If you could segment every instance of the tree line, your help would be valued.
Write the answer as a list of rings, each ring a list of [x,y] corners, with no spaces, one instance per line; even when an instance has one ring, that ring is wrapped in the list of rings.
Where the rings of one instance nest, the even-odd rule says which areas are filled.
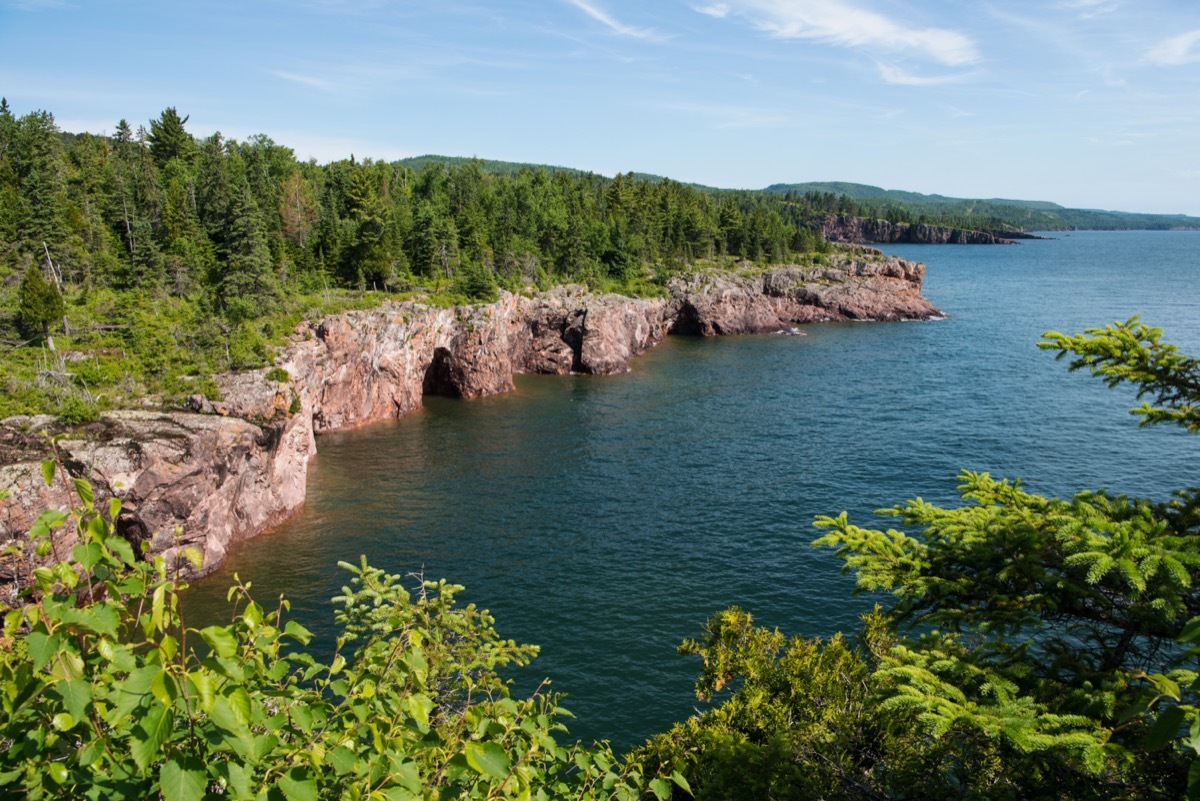
[[[204,292],[215,310],[235,320],[256,316],[266,300],[285,290],[311,291],[331,287],[401,291],[422,285],[455,286],[477,299],[506,288],[569,281],[622,283],[639,275],[645,265],[679,266],[724,256],[755,261],[780,261],[824,247],[819,235],[782,199],[755,192],[714,194],[674,182],[533,169],[505,175],[489,173],[475,160],[456,165],[430,163],[417,170],[401,164],[352,157],[324,165],[298,160],[291,149],[262,134],[239,142],[216,133],[198,140],[186,128],[188,118],[171,108],[137,129],[121,119],[112,135],[63,134],[48,111],[15,116],[5,102],[0,107],[0,240],[6,243],[2,260],[18,275],[49,258],[69,285],[153,291],[182,297]]]

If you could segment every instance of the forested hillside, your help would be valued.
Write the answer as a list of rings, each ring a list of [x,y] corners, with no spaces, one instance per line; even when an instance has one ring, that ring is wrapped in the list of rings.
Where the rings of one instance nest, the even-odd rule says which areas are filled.
[[[352,158],[324,165],[297,160],[292,150],[262,134],[240,142],[215,134],[199,141],[187,131],[187,118],[170,107],[144,127],[119,120],[112,136],[63,133],[46,110],[16,116],[4,102],[0,107],[0,336],[5,351],[0,415],[51,409],[70,416],[147,393],[183,394],[194,390],[211,373],[261,364],[306,310],[373,302],[368,293],[421,293],[435,299],[492,299],[500,286],[514,291],[568,281],[642,294],[660,292],[668,277],[698,260],[720,259],[781,262],[827,247],[796,206],[776,196],[749,192],[714,194],[669,181],[520,167],[492,173],[480,161],[392,163]],[[29,348],[61,331],[69,337],[70,356]],[[63,358],[79,361],[67,371]]]
[[[887,190],[874,186],[843,182],[813,182],[796,184],[775,184],[763,190],[793,198],[826,195],[842,198],[856,209],[855,216],[877,217],[897,222],[919,222],[956,227],[1032,231],[1071,230],[1165,230],[1183,228],[1200,228],[1200,218],[1183,215],[1146,214],[1088,209],[1071,209],[1051,202],[1003,199],[966,199],[896,190]]]

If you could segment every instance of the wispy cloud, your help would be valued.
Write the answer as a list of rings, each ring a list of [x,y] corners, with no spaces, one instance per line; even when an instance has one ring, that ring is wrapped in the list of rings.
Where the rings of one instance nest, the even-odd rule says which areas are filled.
[[[668,104],[664,107],[669,110],[696,115],[709,119],[713,127],[725,129],[738,128],[777,128],[789,126],[794,122],[789,117],[774,110],[755,107],[730,105],[681,102]]]
[[[271,70],[269,73],[283,80],[323,91],[335,92],[340,90],[344,87],[336,82],[323,78],[279,70]]]
[[[819,41],[845,47],[878,49],[915,55],[950,66],[959,66],[979,61],[980,55],[972,39],[956,31],[940,28],[913,28],[879,13],[858,7],[845,0],[732,0],[705,6],[693,6],[693,11],[720,19],[732,16],[742,17],[761,30],[777,38]]]
[[[887,84],[913,86],[928,86],[961,83],[974,76],[975,72],[959,73],[931,76],[917,75],[890,64],[880,63],[878,66],[881,77]]]
[[[1200,29],[1169,38],[1158,43],[1147,51],[1144,58],[1150,63],[1167,66],[1179,66],[1187,64],[1200,62]]]
[[[620,22],[603,9],[586,0],[564,0],[568,3],[583,12],[588,16],[607,27],[613,32],[619,35],[645,40],[655,41],[662,40],[662,36],[652,29],[633,27]]]
[[[75,5],[64,0],[13,0],[6,4],[17,10],[24,11],[40,11],[45,10],[75,8]]]
[[[1120,0],[1065,0],[1059,3],[1059,7],[1068,10],[1078,12],[1078,16],[1086,19],[1110,13],[1118,9],[1121,4]]]

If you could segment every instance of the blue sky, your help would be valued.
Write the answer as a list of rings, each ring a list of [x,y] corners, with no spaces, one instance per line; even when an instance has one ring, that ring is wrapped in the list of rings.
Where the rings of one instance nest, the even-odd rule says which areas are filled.
[[[64,130],[111,132],[120,117],[140,125],[174,105],[197,136],[218,130],[237,139],[260,133],[322,162],[350,155],[388,159],[430,153],[558,164],[604,173],[643,171],[721,187],[759,188],[778,181],[843,180],[945,195],[1051,200],[1070,206],[1200,215],[1200,4],[1192,0],[1072,0],[981,2],[878,0],[518,0],[490,3],[383,0],[0,0],[0,90],[17,113],[49,109]]]

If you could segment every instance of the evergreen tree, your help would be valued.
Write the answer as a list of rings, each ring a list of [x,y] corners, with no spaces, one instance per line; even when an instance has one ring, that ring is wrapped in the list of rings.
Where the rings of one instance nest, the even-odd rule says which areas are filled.
[[[262,312],[261,303],[275,295],[278,288],[273,274],[270,250],[268,246],[261,213],[251,196],[249,186],[242,180],[235,188],[230,211],[231,219],[227,244],[227,261],[220,269],[216,290],[219,306],[234,320],[252,319]]]
[[[189,162],[195,154],[195,143],[192,136],[183,128],[190,117],[186,116],[181,118],[174,107],[169,107],[163,111],[158,119],[150,121],[149,148],[155,162],[159,169],[163,169],[173,158]]]
[[[27,269],[21,281],[18,292],[18,320],[22,329],[27,336],[41,335],[44,339],[49,340],[52,326],[61,321],[65,313],[65,305],[60,292],[54,283],[46,280],[42,266],[32,263]]]

